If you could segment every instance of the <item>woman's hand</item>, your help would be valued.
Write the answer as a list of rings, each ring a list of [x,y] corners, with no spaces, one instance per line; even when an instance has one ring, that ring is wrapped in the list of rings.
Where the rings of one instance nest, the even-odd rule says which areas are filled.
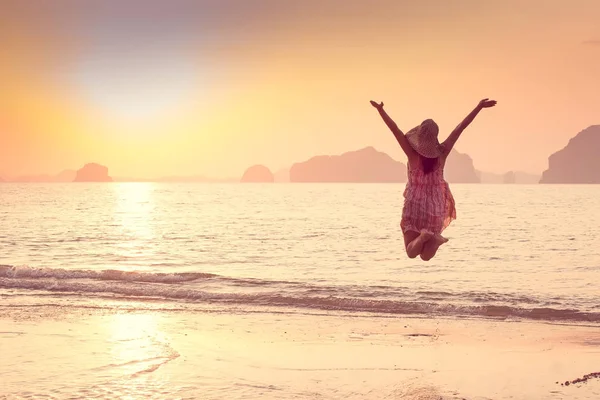
[[[383,109],[384,104],[383,102],[379,103],[377,103],[374,101],[370,101],[370,104],[374,107],[379,110],[382,109]]]
[[[478,105],[478,109],[479,107],[480,109],[493,107],[495,106],[497,102],[494,100],[490,100],[486,98],[486,99],[481,100]]]

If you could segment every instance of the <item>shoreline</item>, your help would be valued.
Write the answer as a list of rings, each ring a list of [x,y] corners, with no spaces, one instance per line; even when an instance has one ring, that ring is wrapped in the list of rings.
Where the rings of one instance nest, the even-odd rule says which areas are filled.
[[[93,391],[100,399],[133,394],[143,398],[267,398],[373,399],[390,398],[417,399],[594,399],[600,397],[600,379],[593,377],[584,383],[563,384],[599,371],[600,329],[596,326],[555,324],[543,322],[432,318],[350,315],[335,313],[310,314],[251,312],[235,309],[230,312],[86,309],[50,306],[16,310],[0,318],[0,345],[3,356],[0,373],[3,377],[6,398],[23,397],[23,387],[31,394],[53,394],[58,399]]]

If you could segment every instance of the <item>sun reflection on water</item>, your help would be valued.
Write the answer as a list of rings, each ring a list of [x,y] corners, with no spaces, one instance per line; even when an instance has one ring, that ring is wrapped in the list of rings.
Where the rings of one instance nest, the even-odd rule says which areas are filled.
[[[121,373],[135,375],[156,370],[159,366],[173,358],[174,352],[169,346],[164,333],[159,329],[157,318],[154,314],[115,314],[111,319],[109,326],[111,347],[110,352],[113,359],[113,366],[122,369]]]
[[[156,253],[155,242],[156,232],[152,222],[153,214],[156,208],[154,192],[157,186],[153,183],[119,183],[114,185],[116,200],[116,207],[113,217],[115,222],[120,228],[121,237],[117,245],[117,261],[130,269],[135,269],[147,266],[147,260],[151,260]]]

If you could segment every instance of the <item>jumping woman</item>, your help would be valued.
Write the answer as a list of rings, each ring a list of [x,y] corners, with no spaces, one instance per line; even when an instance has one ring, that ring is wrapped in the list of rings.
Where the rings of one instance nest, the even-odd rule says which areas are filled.
[[[496,106],[496,100],[483,99],[471,113],[456,127],[444,142],[440,144],[438,140],[439,128],[433,120],[428,119],[405,134],[400,130],[395,122],[391,119],[383,108],[384,104],[371,101],[371,105],[376,108],[386,124],[393,133],[408,159],[408,180],[404,193],[404,203],[402,215],[401,226],[404,236],[405,247],[408,257],[413,258],[419,256],[426,261],[432,259],[440,246],[449,240],[440,235],[456,217],[455,203],[448,184],[444,178],[444,169],[446,160],[451,150],[463,131],[474,119],[482,109]]]

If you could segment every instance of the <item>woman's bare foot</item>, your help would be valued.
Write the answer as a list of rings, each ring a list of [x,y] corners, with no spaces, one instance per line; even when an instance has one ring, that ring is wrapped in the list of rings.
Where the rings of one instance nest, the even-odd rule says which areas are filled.
[[[433,238],[438,245],[441,245],[447,243],[449,240],[441,235],[439,234],[435,234],[437,235],[433,235]]]
[[[418,237],[417,237],[406,247],[408,258],[414,258],[418,256],[421,252],[423,250],[423,246],[434,236],[431,232],[421,231]]]
[[[435,234],[437,235],[433,235],[433,238],[425,243],[420,254],[421,259],[425,261],[429,261],[436,255],[437,251],[442,244],[448,242],[448,240],[439,234]]]

